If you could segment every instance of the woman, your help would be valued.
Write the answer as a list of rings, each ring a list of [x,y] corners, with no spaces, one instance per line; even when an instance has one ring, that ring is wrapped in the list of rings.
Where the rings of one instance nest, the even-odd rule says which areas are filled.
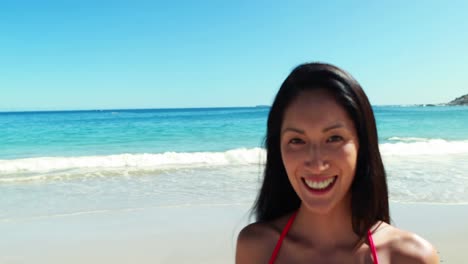
[[[254,208],[257,221],[243,229],[238,236],[236,259],[237,264],[286,263],[438,263],[438,257],[432,245],[416,235],[393,227],[390,223],[386,177],[378,146],[377,130],[371,105],[359,84],[346,72],[330,64],[311,63],[301,65],[294,69],[282,84],[269,113],[266,140],[267,157],[263,183]]]

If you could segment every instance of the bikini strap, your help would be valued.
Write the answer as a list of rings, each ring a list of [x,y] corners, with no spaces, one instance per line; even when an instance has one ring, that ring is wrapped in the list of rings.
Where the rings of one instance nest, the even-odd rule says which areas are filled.
[[[378,261],[376,249],[372,236],[372,234],[370,230],[368,230],[367,234],[369,243],[372,256],[374,264],[378,264]]]
[[[273,264],[278,254],[281,247],[282,243],[290,228],[293,223],[295,218],[297,214],[297,211],[295,211],[291,216],[288,221],[282,232],[278,241],[275,247],[272,255],[270,259],[269,264]]]

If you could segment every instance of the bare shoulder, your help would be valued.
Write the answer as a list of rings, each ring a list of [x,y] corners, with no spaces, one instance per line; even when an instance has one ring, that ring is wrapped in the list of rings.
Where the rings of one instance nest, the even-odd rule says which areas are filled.
[[[413,233],[399,229],[390,225],[386,225],[384,233],[386,237],[386,246],[388,250],[391,261],[391,263],[427,264],[435,264],[439,263],[439,258],[436,250],[428,241]]]
[[[253,223],[243,228],[240,232],[238,236],[236,250],[236,263],[248,264],[251,263],[267,263],[272,253],[281,232],[281,226],[283,219],[281,218],[272,222]]]

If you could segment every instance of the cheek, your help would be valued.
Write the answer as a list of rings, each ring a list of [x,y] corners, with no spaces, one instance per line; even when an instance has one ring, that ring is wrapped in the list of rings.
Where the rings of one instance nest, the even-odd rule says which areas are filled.
[[[357,155],[358,149],[356,145],[354,144],[348,144],[343,147],[343,150],[341,154],[342,156],[341,160],[343,160],[348,168],[350,169],[353,174],[355,170],[357,161]]]
[[[297,152],[289,151],[282,149],[281,154],[283,165],[285,169],[287,176],[289,182],[296,193],[299,191],[298,182],[295,176],[296,174],[296,170],[298,169],[299,165],[300,158]]]
[[[288,148],[281,148],[281,155],[283,163],[284,166],[289,177],[294,172],[294,168],[299,164],[297,163],[301,160],[300,157],[300,153],[296,151],[292,151],[287,149]]]
[[[302,159],[304,155],[306,151],[305,152],[305,148],[297,149],[296,147],[296,149],[288,147],[282,147],[281,149],[281,153],[283,161],[288,163],[292,163],[297,162],[301,157]]]

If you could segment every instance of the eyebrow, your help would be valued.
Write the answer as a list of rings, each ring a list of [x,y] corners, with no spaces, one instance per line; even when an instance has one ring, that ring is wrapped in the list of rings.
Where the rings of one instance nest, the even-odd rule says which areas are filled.
[[[332,125],[323,129],[322,132],[324,132],[324,133],[334,129],[346,127],[341,123],[337,123],[337,124]],[[288,131],[297,132],[295,133],[305,134],[305,132],[303,130],[291,127],[286,127],[288,128],[283,129],[282,133],[284,133]]]

